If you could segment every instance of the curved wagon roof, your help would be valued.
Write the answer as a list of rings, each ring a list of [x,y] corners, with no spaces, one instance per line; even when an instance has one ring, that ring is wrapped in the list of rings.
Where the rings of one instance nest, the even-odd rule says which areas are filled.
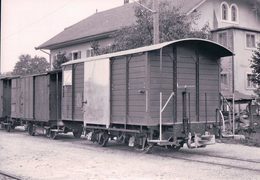
[[[92,57],[78,60],[70,61],[66,63],[63,64],[63,66],[66,65],[74,64],[83,62],[87,61],[91,61],[108,58],[116,57],[139,53],[152,51],[159,50],[168,46],[174,45],[189,44],[196,45],[196,47],[199,47],[209,51],[210,52],[216,55],[218,58],[230,56],[234,55],[234,53],[230,50],[223,46],[215,42],[209,40],[196,38],[186,38],[188,39],[183,39],[172,41],[162,43],[133,49],[106,54]]]

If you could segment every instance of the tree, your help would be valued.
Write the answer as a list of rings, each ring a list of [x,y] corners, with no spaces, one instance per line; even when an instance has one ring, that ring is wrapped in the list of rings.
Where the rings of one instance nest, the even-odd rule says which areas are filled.
[[[196,29],[192,28],[196,23],[200,14],[194,13],[188,16],[185,14],[181,13],[181,7],[175,7],[173,3],[169,1],[160,1],[159,10],[159,15],[160,43],[179,39],[192,37],[203,38],[205,39],[209,37],[210,32],[207,24],[206,23],[202,29]],[[137,5],[135,8],[136,24],[128,27],[125,27],[118,31],[113,36],[115,40],[114,47],[114,51],[130,49],[144,46],[151,45],[153,41],[153,13],[146,9],[141,6]],[[147,7],[152,8],[152,2],[148,0],[144,1],[140,1]]]
[[[253,74],[251,81],[256,84],[259,85],[260,85],[260,43],[258,43],[258,45],[257,49],[253,51],[250,67],[251,68],[253,73],[252,76]],[[260,89],[257,90],[260,92]]]
[[[44,57],[42,57],[34,56],[33,58],[28,54],[23,54],[19,56],[19,60],[16,64],[12,73],[12,74],[17,75],[27,75],[43,73],[49,70],[50,69],[50,65]]]
[[[61,64],[62,64],[69,61],[69,57],[67,57],[66,53],[58,53],[56,58],[53,62],[53,69],[57,70],[60,69],[61,69]]]
[[[131,26],[124,27],[114,33],[111,37],[114,39],[114,43],[110,47],[101,48],[98,41],[92,42],[91,48],[93,48],[95,55],[97,55],[119,51],[136,48],[153,44],[153,13],[143,7],[139,5],[135,5],[135,9],[136,23]],[[159,19],[160,39],[160,43],[184,38],[194,37],[206,39],[210,38],[210,29],[208,24],[205,24],[203,28],[197,29],[192,28],[196,23],[199,18],[199,14],[193,13],[188,16],[185,14],[181,13],[181,7],[175,7],[171,1],[160,1],[159,8]],[[142,0],[141,3],[145,6],[151,9],[152,7],[152,2],[149,0]]]

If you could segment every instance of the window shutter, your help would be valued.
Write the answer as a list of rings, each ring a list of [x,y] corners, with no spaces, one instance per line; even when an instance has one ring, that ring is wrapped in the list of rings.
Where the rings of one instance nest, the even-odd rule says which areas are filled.
[[[78,51],[78,59],[81,59],[81,51]]]

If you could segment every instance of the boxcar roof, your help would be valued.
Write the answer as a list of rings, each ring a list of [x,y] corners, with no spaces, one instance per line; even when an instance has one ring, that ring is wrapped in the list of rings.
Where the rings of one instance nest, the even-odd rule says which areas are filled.
[[[81,63],[87,61],[91,61],[115,57],[129,55],[139,53],[152,51],[157,50],[159,50],[163,48],[171,45],[186,44],[196,43],[196,47],[201,47],[210,49],[216,56],[217,57],[223,57],[235,55],[232,51],[217,43],[209,40],[196,38],[186,38],[188,39],[184,39],[167,42],[162,43],[133,49],[112,53],[96,56],[83,59],[70,61],[61,65],[67,65]]]

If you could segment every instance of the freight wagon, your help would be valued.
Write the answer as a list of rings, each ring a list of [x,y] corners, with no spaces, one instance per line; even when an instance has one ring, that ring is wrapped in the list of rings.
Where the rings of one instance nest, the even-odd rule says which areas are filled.
[[[0,88],[3,87],[1,99],[1,116],[4,120],[2,123],[6,129],[10,131],[11,128],[14,128],[18,125],[26,125],[29,134],[34,136],[36,132],[46,134],[54,138],[57,131],[63,131],[69,130],[62,124],[61,117],[61,90],[62,76],[61,71],[53,71],[48,73],[26,76],[16,77],[1,79],[0,82]]]
[[[220,89],[219,77],[220,73],[220,58],[234,55],[231,51],[220,45],[211,41],[199,39],[184,39],[135,49],[78,60],[68,62],[63,65],[62,104],[62,119],[72,124],[83,122],[85,134],[91,140],[105,146],[109,139],[126,143],[130,146],[134,146],[143,150],[148,150],[155,145],[163,146],[168,148],[177,149],[181,148],[185,142],[190,148],[199,147],[204,147],[208,144],[214,143],[215,133],[217,132],[218,120],[216,117],[216,110],[219,109],[220,103],[219,97]]]

